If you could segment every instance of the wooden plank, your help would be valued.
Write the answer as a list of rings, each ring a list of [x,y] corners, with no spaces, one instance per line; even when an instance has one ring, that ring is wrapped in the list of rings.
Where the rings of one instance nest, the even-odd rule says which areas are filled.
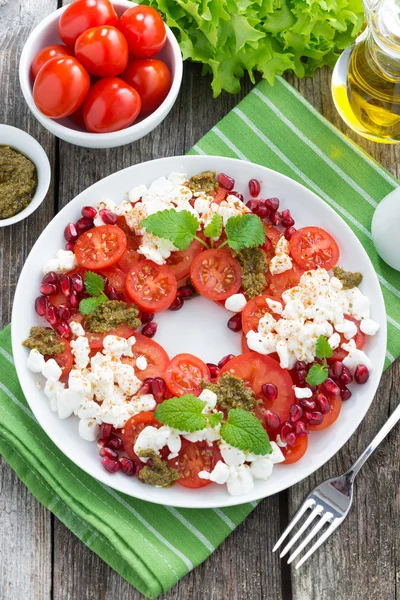
[[[28,600],[49,600],[51,596],[51,515],[30,494],[3,459],[0,466],[0,599],[7,600],[14,598]],[[23,0],[16,2],[0,2],[0,75],[2,98],[0,105],[0,122],[15,126],[27,131],[43,145],[53,165],[55,161],[55,139],[39,125],[30,113],[21,93],[18,80],[18,65],[20,53],[23,45],[33,27],[57,6],[56,0]],[[15,285],[27,254],[40,233],[54,214],[54,179],[50,191],[41,207],[26,220],[11,227],[0,229],[0,271],[1,291],[0,302],[2,325],[9,323]]]
[[[354,600],[368,596],[369,600],[400,599],[398,584],[400,573],[398,563],[400,547],[398,530],[400,517],[399,488],[399,429],[392,431],[389,437],[369,460],[357,478],[353,507],[347,519],[340,528],[298,571],[292,569],[293,600]],[[383,376],[379,389],[373,404],[359,428],[339,453],[313,475],[290,490],[289,497],[289,513],[293,515],[311,489],[326,478],[337,475],[346,470],[365,448],[400,401],[400,361],[398,360]],[[399,177],[400,146],[376,145],[355,134],[343,123],[334,107],[330,91],[330,71],[325,69],[316,74],[315,78],[300,81],[293,77],[288,79],[319,111],[397,177]]]

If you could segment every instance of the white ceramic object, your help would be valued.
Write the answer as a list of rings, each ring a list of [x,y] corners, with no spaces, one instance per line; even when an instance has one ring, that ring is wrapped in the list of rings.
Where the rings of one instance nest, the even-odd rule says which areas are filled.
[[[220,157],[187,156],[154,160],[122,170],[92,185],[64,207],[46,228],[36,243],[26,261],[17,286],[12,317],[12,338],[14,359],[23,391],[39,423],[58,447],[81,468],[105,484],[128,495],[152,502],[182,507],[199,508],[228,506],[256,500],[276,493],[291,486],[309,475],[327,461],[341,448],[363,419],[372,401],[381,377],[386,349],[386,314],[381,290],[373,267],[362,245],[347,225],[329,206],[313,193],[298,183],[276,172],[251,163]],[[131,187],[142,183],[149,185],[156,177],[174,172],[185,172],[188,176],[210,169],[235,176],[235,189],[247,195],[248,182],[252,177],[261,181],[263,197],[279,197],[283,206],[290,209],[296,221],[296,226],[315,225],[324,227],[336,238],[341,250],[340,264],[347,269],[361,271],[363,275],[362,290],[372,301],[372,318],[382,324],[379,333],[367,341],[365,348],[374,366],[368,381],[364,386],[353,386],[353,397],[345,403],[337,422],[325,431],[312,433],[309,437],[309,449],[300,462],[292,465],[277,465],[268,482],[257,482],[251,493],[238,497],[231,497],[224,486],[214,485],[198,490],[190,490],[177,485],[166,490],[142,484],[139,480],[125,477],[122,473],[111,475],[104,471],[100,463],[97,445],[85,441],[78,436],[78,421],[75,417],[62,421],[51,411],[47,400],[36,384],[38,376],[28,371],[26,364],[28,352],[20,343],[27,337],[30,327],[41,322],[34,310],[34,301],[39,289],[42,265],[66,242],[62,237],[65,224],[78,218],[82,207],[105,198],[120,202]],[[207,362],[215,362],[229,352],[240,354],[241,335],[230,332],[225,324],[232,313],[204,298],[196,298],[185,304],[184,308],[176,313],[168,311],[157,315],[158,329],[155,340],[164,346],[170,356],[183,352],[195,353]]]
[[[374,243],[377,251],[383,260],[393,268],[400,271],[400,251],[399,247],[400,233],[400,186],[389,194],[378,204],[373,217],[371,227],[371,231]]]
[[[27,207],[17,214],[7,219],[0,219],[0,227],[12,225],[24,219],[34,212],[40,205],[43,201],[48,191],[51,179],[51,167],[46,153],[41,145],[30,135],[22,130],[12,126],[0,124],[0,145],[7,145],[19,151],[32,161],[36,167],[38,179],[38,184],[34,195],[31,201]]]
[[[49,45],[62,43],[58,33],[58,24],[61,14],[66,10],[67,5],[52,13],[37,25],[28,38],[23,48],[19,65],[19,76],[21,88],[25,99],[31,111],[38,121],[48,130],[56,136],[70,143],[80,146],[91,148],[109,148],[116,147],[131,143],[145,136],[159,125],[169,113],[177,97],[182,80],[183,64],[181,52],[177,41],[170,29],[166,25],[167,35],[166,44],[157,57],[164,61],[170,69],[172,81],[171,88],[166,98],[156,111],[147,117],[137,121],[129,127],[119,131],[101,134],[90,133],[82,130],[67,117],[59,120],[55,120],[45,116],[37,108],[34,102],[32,94],[33,83],[31,73],[31,64],[37,52],[42,48]],[[135,4],[127,0],[116,0],[112,4],[119,17]]]

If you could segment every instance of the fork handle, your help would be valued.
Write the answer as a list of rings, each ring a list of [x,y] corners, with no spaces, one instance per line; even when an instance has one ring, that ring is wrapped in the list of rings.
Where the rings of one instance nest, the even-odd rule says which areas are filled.
[[[363,465],[369,457],[382,441],[388,434],[400,419],[400,404],[394,411],[378,433],[374,438],[369,445],[355,462],[346,473],[350,478],[352,480],[353,480]]]

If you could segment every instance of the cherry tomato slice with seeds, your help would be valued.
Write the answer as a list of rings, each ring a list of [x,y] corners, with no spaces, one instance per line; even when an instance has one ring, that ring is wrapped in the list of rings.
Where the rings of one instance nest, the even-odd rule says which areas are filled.
[[[317,227],[305,227],[296,231],[289,242],[290,254],[299,266],[305,269],[323,268],[329,271],[338,261],[340,253],[339,248],[335,240],[328,232],[321,228]]]
[[[132,348],[133,358],[127,357],[122,357],[121,361],[134,367],[136,376],[142,381],[148,378],[160,377],[164,378],[166,370],[170,362],[169,357],[163,347],[153,340],[139,333],[134,332],[134,336],[136,341]],[[136,366],[136,360],[138,356],[145,356],[147,363],[147,368],[143,370],[138,369]]]
[[[61,353],[56,355],[45,357],[48,358],[54,358],[54,359],[62,370],[62,374],[61,378],[63,381],[67,377],[71,370],[73,366],[74,361],[74,357],[71,350],[69,342],[65,340],[63,340],[65,347],[64,351]]]
[[[194,287],[201,295],[215,301],[225,300],[230,296],[238,292],[241,285],[242,275],[242,271],[238,262],[227,249],[210,249],[203,252],[196,257],[191,265],[190,276]]]
[[[125,251],[127,246],[127,239],[125,234],[118,226],[112,225],[104,225],[92,229],[82,234],[78,239],[75,245],[74,251],[78,264],[86,269],[95,271],[112,265],[117,262],[121,258]]]
[[[308,431],[319,431],[327,428],[335,422],[339,416],[342,406],[342,401],[340,396],[329,395],[327,397],[330,404],[331,408],[330,412],[323,415],[323,420],[319,425],[315,425],[307,424]]]
[[[365,335],[360,329],[360,321],[349,315],[345,315],[345,318],[355,323],[358,330],[356,334],[353,339],[354,339],[357,349],[362,349],[365,343]],[[348,352],[339,346],[339,347],[334,350],[332,356],[326,361],[330,364],[336,361],[342,361],[348,354]],[[340,334],[341,339],[340,344],[344,343],[348,343],[349,340],[346,339],[343,334]]]
[[[257,331],[259,320],[267,313],[271,314],[277,321],[280,317],[280,314],[274,312],[267,304],[267,300],[272,300],[279,303],[282,306],[281,302],[275,298],[270,297],[266,295],[261,295],[253,298],[248,302],[242,312],[242,327],[244,334],[247,334],[250,330]]]
[[[180,485],[187,488],[196,489],[204,487],[212,483],[210,480],[200,478],[199,473],[204,470],[211,473],[217,462],[222,459],[217,443],[209,446],[207,442],[198,442],[194,443],[182,438],[182,445],[178,457],[168,460],[168,465],[173,468],[177,469],[181,475],[181,479],[177,480]]]
[[[177,281],[185,277],[187,277],[190,271],[191,265],[195,257],[199,255],[205,248],[199,241],[193,239],[193,241],[186,250],[173,252],[166,261],[166,263],[174,275]]]
[[[206,364],[199,358],[191,354],[183,353],[175,356],[171,361],[166,370],[165,377],[165,381],[168,388],[171,392],[177,396],[181,396],[188,393],[198,395],[201,393],[201,389],[200,384],[203,379],[210,381],[210,373]]]
[[[161,424],[154,416],[154,412],[148,411],[139,413],[131,417],[125,424],[122,430],[122,439],[124,450],[133,461],[139,466],[143,466],[144,464],[133,450],[134,445],[138,436],[143,429],[148,426],[159,428]]]
[[[177,285],[175,277],[169,268],[165,265],[160,266],[148,260],[144,260],[135,265],[131,270],[127,276],[125,284],[127,293],[133,302],[143,310],[147,312],[159,312],[169,308],[176,297],[177,291]]]
[[[282,236],[282,234],[277,227],[269,224],[264,224],[265,234],[272,244],[272,246],[268,251],[264,245],[263,249],[268,261],[272,259],[275,254],[275,248],[279,240]]]
[[[116,265],[111,266],[113,267],[102,269],[102,275],[107,277],[111,286],[114,287],[117,292],[121,294],[125,294],[125,285],[126,273],[120,268]]]
[[[308,435],[297,436],[294,446],[290,446],[282,447],[281,450],[286,460],[280,464],[292,464],[300,460],[303,456],[307,450],[308,446]]]
[[[268,271],[267,276],[267,280],[268,286],[267,291],[270,296],[276,299],[281,299],[283,292],[295,286],[299,283],[301,277],[306,270],[294,263],[292,269],[279,274],[273,275]]]

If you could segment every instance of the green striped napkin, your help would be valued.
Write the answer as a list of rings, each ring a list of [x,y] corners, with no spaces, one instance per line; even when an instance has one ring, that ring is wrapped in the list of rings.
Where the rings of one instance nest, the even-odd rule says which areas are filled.
[[[66,458],[45,435],[35,420],[21,391],[15,371],[11,353],[10,326],[0,333],[0,452],[36,498],[50,510],[88,546],[143,594],[153,599],[170,588],[191,569],[203,561],[251,511],[255,503],[215,510],[192,510],[158,506],[128,497],[101,484],[83,472]],[[375,266],[385,297],[388,319],[388,336],[387,367],[400,353],[400,275],[382,262],[375,252],[369,231],[372,214],[377,203],[398,184],[396,180],[327,122],[290,86],[282,79],[278,79],[273,89],[263,81],[226,117],[193,148],[192,153],[237,157],[270,167],[303,183],[331,205],[347,222],[362,242]]]

